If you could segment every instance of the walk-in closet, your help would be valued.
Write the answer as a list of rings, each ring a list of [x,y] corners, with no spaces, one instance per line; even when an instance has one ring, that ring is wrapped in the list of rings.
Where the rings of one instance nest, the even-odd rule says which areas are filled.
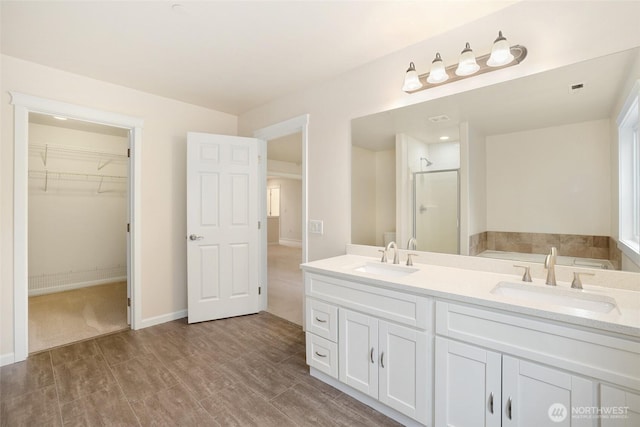
[[[128,130],[79,121],[68,118],[29,113],[28,216],[28,279],[29,353],[34,352],[128,328],[127,313],[127,229],[128,207]]]

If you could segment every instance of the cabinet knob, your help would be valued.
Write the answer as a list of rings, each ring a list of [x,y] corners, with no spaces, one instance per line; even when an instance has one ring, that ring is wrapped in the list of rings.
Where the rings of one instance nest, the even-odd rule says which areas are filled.
[[[386,367],[384,365],[384,352],[381,352],[380,358],[380,362],[381,368],[382,368]]]
[[[326,323],[327,321],[316,316],[315,319],[318,322],[322,323]]]
[[[493,403],[494,401],[494,397],[493,392],[491,392],[489,398],[489,410],[492,415],[494,412]]]
[[[508,419],[511,420],[512,418],[512,400],[510,396],[507,401],[507,406],[506,410]]]
[[[372,347],[370,351],[370,359],[372,364],[375,363],[374,356],[374,348]]]
[[[315,351],[315,354],[320,357],[325,358],[328,356],[326,354],[322,354],[317,351]]]

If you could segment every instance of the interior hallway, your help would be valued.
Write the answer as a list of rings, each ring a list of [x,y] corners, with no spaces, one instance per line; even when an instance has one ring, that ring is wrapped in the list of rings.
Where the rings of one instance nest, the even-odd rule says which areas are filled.
[[[265,312],[259,314],[187,325],[183,319],[135,331],[127,331],[63,347],[31,356],[28,360],[0,368],[0,426],[118,425],[129,426],[248,426],[275,427],[316,425],[325,426],[400,426],[390,419],[309,375],[309,370],[305,362],[305,343],[302,328]]]
[[[30,354],[36,352],[122,330],[128,329],[126,305],[127,297],[126,282],[118,282],[68,291],[29,297],[28,318],[29,335],[28,340]]]
[[[302,249],[294,247],[273,244],[268,246],[268,306],[267,311],[275,315],[290,321],[298,325],[302,325],[302,304],[304,293],[304,285],[302,271],[299,266],[302,260]]]

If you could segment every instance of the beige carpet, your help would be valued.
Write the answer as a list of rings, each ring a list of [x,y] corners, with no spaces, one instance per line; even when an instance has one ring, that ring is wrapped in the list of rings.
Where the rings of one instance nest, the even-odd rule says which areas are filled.
[[[304,293],[303,275],[299,266],[301,262],[302,254],[301,248],[297,248],[278,245],[268,245],[268,312],[302,326],[302,304]]]
[[[121,330],[128,329],[126,314],[126,282],[119,282],[57,293],[31,297],[29,299],[29,352],[31,353]]]

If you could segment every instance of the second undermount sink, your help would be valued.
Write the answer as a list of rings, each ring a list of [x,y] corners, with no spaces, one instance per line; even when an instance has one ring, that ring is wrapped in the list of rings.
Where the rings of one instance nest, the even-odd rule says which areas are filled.
[[[599,295],[573,289],[566,289],[548,286],[540,286],[522,283],[504,282],[499,282],[491,291],[492,294],[524,300],[533,302],[544,303],[576,309],[600,313],[608,313],[615,309],[618,310],[616,302],[614,298],[604,295]]]
[[[366,273],[390,277],[402,277],[418,271],[418,268],[404,266],[395,264],[390,264],[378,262],[368,262],[365,264],[355,268],[354,271],[362,273]]]

